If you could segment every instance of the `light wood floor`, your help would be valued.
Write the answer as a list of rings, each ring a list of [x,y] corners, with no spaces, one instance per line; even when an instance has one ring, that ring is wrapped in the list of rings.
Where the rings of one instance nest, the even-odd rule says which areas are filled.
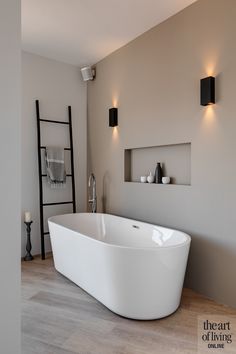
[[[178,311],[173,315],[163,319],[154,321],[137,321],[125,319],[114,314],[77,286],[55,271],[51,257],[42,262],[38,256],[33,262],[22,262],[22,354],[134,354],[197,353],[197,324],[198,316],[208,314],[236,315],[236,311],[218,304],[199,295],[188,289],[184,289],[181,305]]]

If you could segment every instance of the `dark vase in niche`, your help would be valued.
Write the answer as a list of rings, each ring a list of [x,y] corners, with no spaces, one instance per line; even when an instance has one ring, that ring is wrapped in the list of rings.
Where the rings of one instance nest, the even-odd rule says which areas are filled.
[[[155,170],[155,183],[161,184],[162,182],[162,171],[161,164],[162,163],[158,162]]]

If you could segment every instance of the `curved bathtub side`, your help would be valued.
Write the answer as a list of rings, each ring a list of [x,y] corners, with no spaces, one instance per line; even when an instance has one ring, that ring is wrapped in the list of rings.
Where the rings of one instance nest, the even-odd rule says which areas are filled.
[[[142,249],[122,248],[96,241],[90,238],[81,236],[80,234],[49,221],[50,232],[55,266],[58,271],[67,277],[114,312],[128,318],[147,320],[160,318],[168,315],[174,312],[179,306],[184,278],[190,243],[187,243],[180,247],[161,248],[144,250]]]
[[[181,247],[170,249],[166,248],[152,251],[134,250],[119,250],[113,249],[112,253],[110,256],[112,266],[110,270],[110,277],[116,279],[110,292],[113,294],[113,304],[112,302],[113,311],[123,316],[135,319],[150,320],[164,317],[169,315],[175,311],[179,307],[188,256],[189,244],[185,247]]]

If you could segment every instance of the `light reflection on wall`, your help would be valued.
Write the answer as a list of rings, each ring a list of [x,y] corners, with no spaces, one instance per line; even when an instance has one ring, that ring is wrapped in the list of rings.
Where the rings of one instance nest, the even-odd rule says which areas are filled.
[[[204,118],[206,120],[210,122],[210,121],[214,120],[215,116],[214,105],[209,105],[205,107]]]
[[[119,133],[117,125],[116,127],[113,127],[112,130],[112,137],[113,141],[118,141],[119,137]]]
[[[112,101],[112,103],[113,107],[118,108],[118,97],[117,96],[113,96]]]
[[[215,76],[215,70],[216,64],[212,62],[208,64],[206,68],[206,74],[207,78],[209,76]]]
[[[202,128],[206,133],[207,131],[213,133],[217,127],[218,126],[217,121],[216,111],[215,110],[216,106],[215,104],[213,105],[209,105],[203,108],[203,118],[201,124]]]
[[[220,56],[222,51],[222,48],[218,47],[215,44],[214,46],[210,48],[210,47],[207,48],[207,52],[203,55],[202,60],[202,65],[203,71],[206,76],[211,76],[215,77],[217,73],[218,69],[218,65]]]

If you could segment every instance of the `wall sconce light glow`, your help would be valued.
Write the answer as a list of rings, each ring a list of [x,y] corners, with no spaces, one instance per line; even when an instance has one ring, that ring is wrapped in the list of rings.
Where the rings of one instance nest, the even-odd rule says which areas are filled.
[[[205,115],[205,119],[209,120],[207,121],[213,120],[214,116],[215,116],[214,111],[214,109],[212,105],[209,105],[206,110]]]
[[[117,108],[118,104],[118,99],[114,97],[112,100],[113,107]]]
[[[205,106],[210,105],[215,103],[215,78],[211,76],[201,79],[200,84],[200,101],[201,105]]]
[[[116,127],[118,124],[118,108],[112,107],[114,108],[110,108],[109,111],[109,127]]]
[[[210,106],[206,106],[205,110],[204,110],[202,118],[203,118],[201,122],[202,128],[205,133],[208,131],[212,134],[213,131],[215,131],[217,122],[217,117],[215,111],[215,106],[213,105],[208,105]]]
[[[114,141],[117,141],[118,137],[118,127],[116,126],[117,127],[113,127],[112,132],[112,137]]]
[[[209,64],[206,69],[206,75],[209,76],[213,76],[215,72],[215,64],[211,63],[213,64]]]

